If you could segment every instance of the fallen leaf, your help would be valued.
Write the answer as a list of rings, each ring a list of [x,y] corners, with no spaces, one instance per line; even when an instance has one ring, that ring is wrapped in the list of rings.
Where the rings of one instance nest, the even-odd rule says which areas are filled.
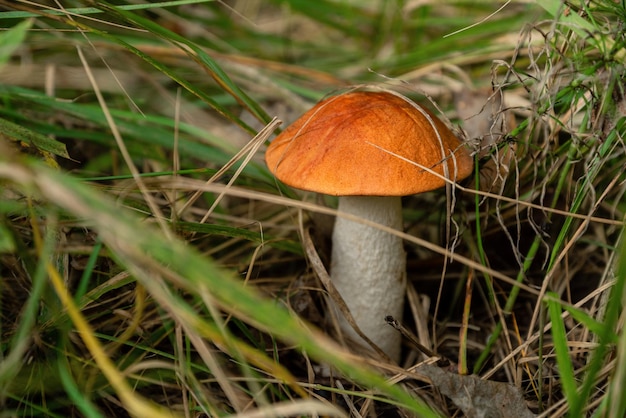
[[[517,388],[507,383],[484,380],[472,375],[467,376],[454,373],[435,366],[425,364],[417,368],[416,372],[428,378],[439,392],[450,399],[469,418],[495,418],[502,417],[531,418],[536,416],[528,408],[525,401]]]

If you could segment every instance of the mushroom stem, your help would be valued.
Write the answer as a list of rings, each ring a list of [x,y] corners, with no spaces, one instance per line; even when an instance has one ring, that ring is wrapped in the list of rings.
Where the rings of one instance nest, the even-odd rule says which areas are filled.
[[[335,223],[331,263],[331,277],[335,286],[345,301],[359,328],[394,361],[399,361],[401,339],[400,334],[394,329],[386,324],[385,317],[390,314],[396,318],[402,318],[404,297],[406,286],[406,258],[401,238],[376,228],[348,220],[338,216]],[[396,196],[391,197],[357,196],[340,196],[338,210],[399,230],[402,226],[401,198]],[[341,314],[337,313],[342,331],[357,342],[363,342]]]

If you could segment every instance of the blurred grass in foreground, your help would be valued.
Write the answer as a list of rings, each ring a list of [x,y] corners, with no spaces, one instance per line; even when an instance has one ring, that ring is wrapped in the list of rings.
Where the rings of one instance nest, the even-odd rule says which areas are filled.
[[[426,95],[434,99],[477,151],[477,181],[457,190],[455,210],[447,212],[444,190],[404,199],[410,283],[405,324],[418,331],[421,342],[486,379],[509,383],[521,391],[529,409],[541,416],[625,416],[623,323],[624,257],[619,248],[624,216],[624,140],[626,108],[624,97],[624,4],[607,0],[590,3],[528,2],[275,1],[261,2],[176,1],[156,3],[77,1],[31,3],[17,0],[0,2],[0,135],[0,406],[11,416],[134,416],[262,414],[343,416],[406,412],[428,417],[466,413],[415,367],[423,358],[407,343],[402,368],[349,353],[332,340],[332,328],[324,321],[325,293],[303,256],[301,223],[315,225],[317,251],[324,257],[329,220],[323,216],[334,203],[278,185],[263,164],[260,150],[272,132],[256,136],[275,114],[287,124],[324,95],[358,83],[383,83],[427,104]],[[513,124],[471,131],[471,119],[458,116],[459,96],[483,97],[485,109],[502,93],[497,115],[508,113]],[[419,238],[434,244],[436,252],[425,248]],[[429,313],[429,323],[420,323],[423,309]],[[488,172],[499,174],[484,183]]]

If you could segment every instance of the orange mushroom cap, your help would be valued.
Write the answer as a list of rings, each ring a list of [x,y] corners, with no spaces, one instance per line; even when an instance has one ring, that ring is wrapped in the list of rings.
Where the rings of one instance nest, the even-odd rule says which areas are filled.
[[[443,187],[445,181],[420,167],[426,167],[445,177],[443,164],[447,163],[449,177],[460,181],[472,172],[473,162],[468,150],[461,142],[440,120],[424,109],[436,127],[439,137],[427,117],[411,102],[393,94],[384,92],[355,91],[328,98],[318,103],[276,137],[267,150],[265,157],[267,165],[271,172],[284,183],[295,188],[333,195],[401,196],[419,193]]]

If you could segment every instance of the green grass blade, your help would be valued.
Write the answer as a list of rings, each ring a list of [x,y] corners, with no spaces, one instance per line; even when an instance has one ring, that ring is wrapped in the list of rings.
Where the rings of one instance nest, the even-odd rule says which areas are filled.
[[[51,16],[76,29],[96,35],[113,43],[121,46],[151,65],[161,73],[166,75],[185,89],[196,96],[209,105],[219,113],[228,119],[234,122],[250,133],[257,133],[250,126],[234,115],[226,108],[213,99],[210,95],[199,89],[194,85],[176,73],[177,72],[148,55],[121,38],[111,33],[83,24],[76,20],[63,17],[64,16]],[[131,22],[135,21],[146,24],[145,29],[150,30],[151,29],[158,33],[164,33],[170,36],[170,41],[179,36],[146,19],[141,18],[131,13],[119,10],[113,6],[108,6],[98,2],[98,7],[121,18],[127,19]],[[231,92],[241,90],[229,79],[221,85],[231,88]],[[253,101],[246,97],[243,101],[250,106],[260,109],[256,104],[252,105]],[[184,41],[186,45],[194,49],[198,49],[195,45],[188,41]]]
[[[24,364],[19,359],[31,348],[32,342],[30,337],[39,317],[47,311],[49,312],[55,308],[49,303],[51,297],[47,292],[48,286],[45,265],[46,258],[36,261],[31,259],[27,248],[23,243],[19,243],[19,252],[26,264],[32,269],[29,273],[32,280],[32,287],[20,315],[20,319],[16,324],[16,328],[8,345],[8,349],[0,365],[0,387],[5,391],[13,386],[15,377],[21,376],[27,381],[29,373],[23,373]],[[44,254],[49,258],[53,252],[54,242],[49,235],[44,243]],[[24,387],[38,387],[46,382],[39,382],[35,379],[34,383],[24,385]]]
[[[548,306],[548,311],[552,325],[551,332],[553,337],[553,341],[560,378],[561,387],[569,405],[574,405],[577,397],[577,388],[570,353],[567,335],[562,317],[561,316],[562,311],[557,293],[548,293],[545,298],[545,302]],[[578,416],[574,410],[570,407],[570,413],[574,412],[574,416]]]
[[[60,381],[73,404],[85,417],[92,418],[104,418],[104,416],[91,401],[88,394],[83,393],[77,383],[73,378],[70,363],[67,358],[61,357],[57,362],[57,368]]]
[[[175,1],[153,2],[146,4],[141,4],[119,5],[118,7],[123,10],[138,10],[156,8],[177,7],[175,6],[212,2],[217,0],[173,0]],[[45,15],[54,15],[58,16],[67,14],[84,15],[99,14],[104,12],[94,7],[82,7],[80,8],[68,8],[62,11],[60,10],[47,10],[45,9],[40,12]],[[41,16],[40,14],[31,12],[19,11],[9,11],[5,12],[0,12],[0,19],[18,19]]]
[[[572,317],[574,319],[592,332],[598,335],[606,332],[606,325],[602,322],[593,318],[585,312],[572,306],[567,305],[563,305],[563,309],[565,309]],[[613,330],[607,330],[609,331],[607,336],[609,340],[608,343],[614,344],[618,342],[618,336]]]
[[[606,404],[609,411],[605,416],[617,417],[626,416],[626,396],[624,396],[624,389],[626,386],[626,333],[622,330],[617,346],[616,351],[617,357],[614,370],[614,376],[609,388],[609,392]],[[616,277],[616,295],[622,294],[621,301],[626,300],[626,266],[626,245],[622,244],[618,253],[619,255],[617,262]]]
[[[263,123],[268,123],[271,119],[264,110],[241,89],[204,50],[196,44],[150,20],[128,11],[122,10],[114,6],[99,0],[96,4],[98,8],[120,17],[138,27],[149,31],[167,41],[187,47],[182,49],[186,51],[191,50],[194,54],[188,54],[191,58],[196,60],[205,66],[206,70],[223,89],[234,97],[236,101],[246,108],[258,119]],[[192,86],[188,86],[188,90],[202,98],[204,95]],[[227,114],[225,110],[211,100],[212,106],[222,113]],[[237,122],[245,127],[242,121]]]
[[[574,407],[578,410],[582,411],[588,400],[593,389],[596,385],[596,379],[601,370],[606,359],[607,353],[612,349],[612,345],[614,330],[618,329],[618,324],[623,314],[623,302],[626,295],[626,260],[623,243],[624,233],[624,227],[620,232],[620,248],[619,255],[616,261],[617,269],[614,286],[610,289],[610,294],[606,306],[604,318],[602,318],[603,327],[598,334],[597,338],[598,346],[591,354],[586,373],[582,383],[579,395],[575,400]],[[614,401],[615,396],[623,397],[623,386],[615,386],[614,382],[612,396]],[[617,351],[623,352],[624,348],[622,345]],[[622,330],[622,335],[620,342],[624,341]],[[617,408],[624,408],[618,404]]]
[[[6,140],[17,143],[22,147],[31,147],[34,149],[33,153],[37,153],[41,155],[48,153],[65,158],[69,159],[69,155],[64,144],[45,135],[39,133],[17,124],[4,119],[0,118],[0,139]]]
[[[8,62],[10,58],[14,53],[23,43],[29,30],[32,26],[33,20],[24,20],[8,30],[0,33],[0,67]]]
[[[245,286],[230,273],[222,270],[193,248],[177,240],[168,241],[161,233],[147,224],[143,224],[133,215],[123,210],[85,185],[67,175],[47,169],[28,159],[23,166],[0,160],[0,177],[37,192],[40,197],[78,217],[86,220],[99,234],[102,240],[115,255],[141,282],[157,301],[166,306],[178,319],[207,338],[219,337],[215,325],[198,316],[189,304],[155,279],[155,275],[169,277],[179,286],[188,291],[197,292],[205,288],[224,310],[283,340],[297,345],[312,357],[332,365],[360,383],[378,390],[388,396],[393,402],[425,417],[438,416],[426,406],[399,386],[390,384],[381,376],[362,363],[356,362],[331,341],[320,333],[304,326],[286,310],[274,302],[260,297],[254,289]],[[272,360],[265,360],[264,355],[251,351],[234,340],[224,340],[228,344],[235,344],[238,350],[244,350],[247,356],[268,367],[281,367]],[[137,234],[137,225],[141,225],[141,233]]]
[[[542,7],[555,19],[577,35],[591,44],[595,50],[601,53],[604,58],[617,60],[623,63],[626,56],[626,52],[623,43],[617,44],[613,38],[604,34],[600,27],[597,26],[592,23],[593,16],[586,19],[581,16],[576,12],[571,10],[568,5],[560,0],[540,0],[535,2]],[[613,49],[618,44],[618,51]],[[587,16],[592,16],[592,14],[584,14]]]

